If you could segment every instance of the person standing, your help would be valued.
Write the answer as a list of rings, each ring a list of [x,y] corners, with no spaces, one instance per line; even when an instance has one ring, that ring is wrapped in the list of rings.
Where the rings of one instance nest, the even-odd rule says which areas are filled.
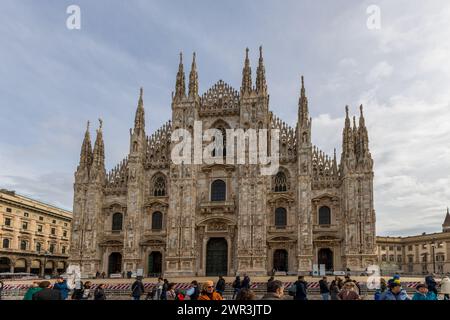
[[[225,293],[226,284],[224,279],[223,276],[219,276],[219,279],[216,285],[216,290],[223,298],[224,291]]]
[[[72,294],[72,300],[80,300],[82,299],[83,293],[84,285],[82,281],[78,281],[80,282],[77,282],[76,286]]]
[[[99,284],[95,290],[94,293],[94,300],[106,300],[106,295],[104,290],[105,286],[104,284]]]
[[[102,279],[105,279],[106,275],[107,274],[103,271],[101,274]]]
[[[437,283],[434,278],[434,274],[429,274],[425,279],[425,283],[427,286],[429,291],[431,291],[435,293],[436,296],[438,294],[437,289]]]
[[[167,293],[169,285],[169,283],[167,279],[164,279],[163,281],[163,285],[161,295],[161,300],[167,300]]]
[[[159,276],[158,281],[155,285],[154,289],[154,293],[152,299],[155,300],[161,300],[161,297],[163,289],[164,282],[162,278],[160,277]]]
[[[241,283],[240,276],[236,276],[236,277],[232,285],[233,289],[233,294],[232,299],[234,300],[236,295],[237,295],[241,288]]]
[[[327,277],[324,276],[319,282],[319,286],[320,292],[321,295],[323,300],[329,300],[329,295],[330,291],[328,286]]]
[[[214,285],[213,281],[209,280],[203,284],[201,293],[198,299],[199,300],[223,300],[223,298],[219,293],[214,290]]]
[[[410,299],[405,290],[404,289],[403,290],[399,281],[393,281],[389,283],[389,289],[381,296],[381,300],[410,300]]]
[[[450,278],[447,276],[446,276],[441,280],[440,287],[440,293],[444,295],[444,300],[450,300]]]
[[[188,289],[186,293],[187,296],[189,296],[190,300],[198,300],[199,294],[200,296],[200,291],[198,283],[196,280],[193,280],[191,283],[191,288]]]
[[[304,279],[304,276],[299,276],[297,281],[293,284],[296,286],[294,300],[308,300],[307,297],[307,283]]]
[[[143,284],[142,281],[142,277],[137,277],[131,288],[132,292],[131,294],[133,298],[133,300],[140,300],[140,297],[145,293],[145,289]]]
[[[96,280],[97,279],[100,277],[100,273],[97,269],[95,276]]]
[[[241,288],[250,289],[250,285],[251,281],[249,276],[245,274],[244,275],[244,279],[242,281]]]
[[[52,285],[49,281],[42,281],[38,286],[42,289],[32,295],[32,300],[62,300],[62,298],[61,294],[59,290],[53,290],[51,289]]]
[[[32,300],[32,298],[33,294],[42,290],[43,289],[39,287],[39,282],[34,280],[32,284],[26,292],[24,296],[23,300]]]
[[[53,290],[59,290],[61,294],[62,299],[65,300],[67,299],[69,294],[70,290],[65,279],[59,276],[56,282],[53,287]]]
[[[167,285],[169,286],[168,287],[166,293],[166,299],[164,300],[176,300],[177,295],[175,289],[175,283],[171,283]]]
[[[90,281],[86,281],[83,287],[82,293],[81,300],[88,300],[91,296],[91,291],[92,283]]]
[[[360,300],[359,294],[356,291],[355,285],[353,281],[349,281],[345,283],[343,288],[338,295],[338,298],[341,300]]]
[[[261,300],[283,300],[284,296],[284,287],[282,282],[278,280],[274,280],[272,281],[271,281],[267,288],[267,293],[263,296]],[[241,291],[244,290],[243,288]]]
[[[329,288],[330,292],[330,296],[331,300],[339,300],[338,296],[339,292],[340,291],[336,282],[336,280],[333,280],[331,283]]]
[[[412,299],[413,300],[437,300],[437,296],[434,293],[434,292],[428,290],[427,286],[424,284],[420,284],[416,286],[416,291],[413,296]]]

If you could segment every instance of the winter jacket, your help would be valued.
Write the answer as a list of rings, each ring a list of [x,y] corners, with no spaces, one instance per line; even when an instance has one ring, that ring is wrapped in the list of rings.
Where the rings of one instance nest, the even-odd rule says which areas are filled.
[[[30,287],[26,292],[24,296],[24,299],[22,300],[32,300],[33,295],[38,292],[42,290],[42,288],[38,287]]]
[[[329,293],[330,291],[328,287],[328,283],[322,279],[322,280],[319,281],[320,293],[320,294]]]
[[[69,288],[66,281],[65,280],[61,283],[55,283],[53,287],[54,290],[58,290],[61,294],[63,300],[66,300],[68,297],[70,289]]]
[[[212,294],[203,293],[199,296],[198,300],[223,300],[222,296],[217,292],[215,291],[213,291]]]
[[[442,294],[450,294],[450,279],[449,277],[445,277],[441,280],[440,287],[441,285],[440,292]]]
[[[294,299],[297,300],[307,300],[307,283],[306,281],[302,281],[298,280],[293,284],[297,287],[296,288]]]
[[[250,278],[247,276],[246,275],[242,281],[241,288],[249,289],[250,287]]]
[[[133,283],[131,290],[132,288],[132,296],[135,297],[140,297],[143,293],[144,295],[145,290],[144,286],[142,282],[137,280]]]
[[[225,285],[226,287],[225,280],[223,279],[219,279],[216,285],[216,291],[223,292],[225,291]]]
[[[423,294],[419,292],[415,292],[413,296],[412,300],[437,300],[437,297],[434,292],[430,291],[428,291],[427,294]]]
[[[403,288],[398,294],[394,294],[391,290],[388,290],[383,293],[381,297],[381,300],[410,300],[410,299],[405,290]]]
[[[104,291],[105,290],[99,287],[97,287],[94,292],[94,300],[106,300],[106,296]]]
[[[283,300],[282,298],[275,293],[271,292],[269,292],[265,294],[261,299],[262,300]]]
[[[427,276],[425,279],[426,285],[428,286],[428,290],[431,291],[436,291],[436,288],[437,284],[435,280],[432,276]]]
[[[37,292],[32,296],[32,300],[62,300],[62,297],[60,291],[57,290],[53,290],[49,288],[45,288]]]

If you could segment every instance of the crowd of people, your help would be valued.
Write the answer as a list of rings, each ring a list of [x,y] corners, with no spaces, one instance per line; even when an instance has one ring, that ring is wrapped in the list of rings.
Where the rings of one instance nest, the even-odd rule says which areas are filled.
[[[133,300],[175,300],[225,300],[226,280],[221,275],[215,284],[211,279],[200,284],[194,279],[187,289],[178,289],[176,284],[160,277],[155,285],[151,286],[150,290],[146,291],[142,277],[137,277],[131,287],[131,296]],[[50,281],[34,281],[32,285],[25,293],[24,300],[106,300],[105,284],[97,284],[94,289],[91,281],[78,282],[72,290],[63,277],[59,277],[53,285]],[[374,300],[438,300],[439,295],[444,300],[450,300],[450,280],[447,275],[438,283],[432,274],[426,277],[424,282],[416,285],[414,294],[410,296],[402,286],[399,275],[397,274],[387,281],[382,277],[373,297]],[[330,283],[325,275],[319,282],[319,292],[322,300],[357,300],[368,299],[362,292],[358,282],[347,275],[343,280],[337,276]],[[231,284],[232,294],[231,300],[255,300],[259,298],[251,288],[251,278],[245,274],[242,279],[238,275]],[[271,276],[267,282],[267,290],[260,299],[264,300],[282,300],[287,299],[285,292],[285,284]],[[299,276],[297,281],[287,288],[287,295],[296,300],[308,300],[308,296],[316,292],[311,292],[303,275]],[[0,281],[0,300],[4,282]]]

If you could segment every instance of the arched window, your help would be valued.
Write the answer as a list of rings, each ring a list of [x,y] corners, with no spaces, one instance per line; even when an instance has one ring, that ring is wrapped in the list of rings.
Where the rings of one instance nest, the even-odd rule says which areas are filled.
[[[218,140],[216,141],[215,135],[213,138],[214,144],[215,142],[215,147],[212,152],[212,157],[220,157],[221,155],[224,157],[226,157],[226,129],[223,127],[221,127],[215,128],[220,131],[222,136],[222,141]]]
[[[325,206],[319,208],[319,225],[327,225],[331,224],[331,211],[329,207]]]
[[[280,171],[280,172],[277,173],[274,180],[274,192],[283,192],[287,191],[287,179],[285,173]]]
[[[27,251],[27,242],[28,241],[22,240],[20,244],[20,249],[25,251],[26,249]]]
[[[224,181],[222,180],[216,180],[212,182],[211,187],[211,201],[225,201],[226,199],[226,185]]]
[[[39,252],[40,252],[42,247],[41,243],[37,242],[39,243],[36,243],[36,251]]]
[[[287,224],[287,212],[285,208],[280,207],[275,210],[275,226],[278,227],[285,227]]]
[[[122,229],[123,220],[123,216],[122,213],[114,213],[112,217],[112,231],[121,231]]]
[[[165,196],[166,194],[166,182],[164,177],[163,176],[159,176],[154,179],[153,190],[153,196]]]
[[[8,239],[3,239],[3,248],[8,249],[10,245],[10,240]]]
[[[162,228],[162,218],[163,216],[161,212],[157,211],[152,214],[152,230],[161,230]]]

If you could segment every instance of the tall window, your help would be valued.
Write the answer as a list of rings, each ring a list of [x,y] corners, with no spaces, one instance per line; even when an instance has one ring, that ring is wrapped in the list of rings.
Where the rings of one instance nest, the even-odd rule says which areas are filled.
[[[216,138],[214,135],[213,140],[215,144],[215,147],[212,152],[212,157],[219,157],[221,156],[226,157],[226,132],[225,128],[221,127],[216,129],[221,132],[222,137],[222,141],[218,140],[216,142]]]
[[[41,243],[37,242],[39,243],[36,243],[36,251],[39,252],[40,252],[42,247]]]
[[[327,225],[331,224],[331,211],[329,207],[325,206],[324,206],[319,209],[319,225]]]
[[[211,187],[211,201],[225,201],[226,199],[226,185],[224,181],[222,180],[216,180],[212,182]]]
[[[283,192],[287,191],[287,179],[285,173],[284,173],[280,171],[280,172],[277,173],[274,180],[274,192]]]
[[[3,239],[3,248],[8,249],[10,246],[10,240],[8,239]]]
[[[158,211],[152,214],[152,230],[161,230],[162,228],[162,213]]]
[[[22,240],[20,244],[20,249],[25,251],[26,249],[27,251],[27,242],[28,241]]]
[[[122,213],[114,213],[112,219],[112,231],[121,231],[122,229],[123,217]]]
[[[153,192],[153,196],[165,196],[166,194],[166,185],[165,178],[162,176],[158,176],[154,181]]]
[[[55,249],[55,245],[54,244],[50,244],[49,249],[50,253],[54,253]]]
[[[285,227],[287,224],[287,212],[285,208],[280,207],[275,210],[275,226],[278,227]]]

